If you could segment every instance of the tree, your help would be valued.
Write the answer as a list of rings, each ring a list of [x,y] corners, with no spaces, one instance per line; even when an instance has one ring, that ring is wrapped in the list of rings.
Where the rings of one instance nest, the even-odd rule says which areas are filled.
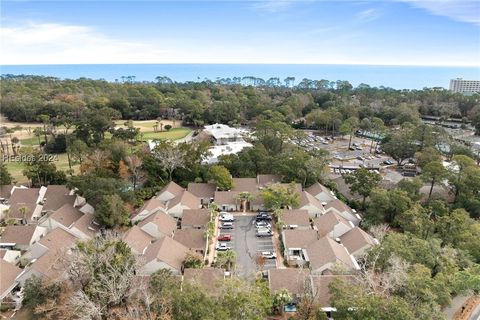
[[[253,196],[250,192],[241,192],[236,196],[236,200],[237,200],[241,201],[241,205],[243,209],[243,213],[247,212],[246,211],[247,203],[253,200],[254,197]]]
[[[360,168],[357,170],[355,172],[344,176],[345,182],[350,186],[350,190],[362,196],[363,198],[362,203],[362,207],[365,208],[365,204],[366,198],[370,195],[371,191],[375,188],[382,179],[380,175],[374,172],[364,168]]]
[[[129,224],[129,214],[125,207],[125,205],[121,198],[118,195],[114,194],[112,195],[105,195],[101,201],[96,207],[95,214],[95,218],[97,222],[104,226],[108,228],[112,228]]]
[[[232,270],[234,268],[236,261],[236,255],[234,251],[232,250],[226,250],[228,251],[218,252],[215,264],[216,267],[224,268],[228,271]]]
[[[32,186],[39,186],[53,184],[64,184],[66,181],[66,176],[65,172],[57,170],[57,169],[53,161],[55,159],[52,155],[45,154],[37,150],[30,149],[24,152],[25,158],[27,161],[23,162],[24,168],[22,172],[31,182]]]
[[[467,193],[471,192],[475,193],[475,187],[477,188],[480,186],[476,183],[479,177],[480,173],[480,169],[476,168],[475,161],[471,158],[467,156],[463,155],[457,155],[453,157],[452,165],[450,167],[450,178],[449,183],[455,187],[455,196],[457,201],[460,194],[464,192]],[[473,182],[472,189],[468,185]]]
[[[313,150],[308,152],[296,146],[288,146],[283,153],[275,156],[267,168],[268,172],[274,172],[282,176],[285,181],[294,181],[302,183],[303,188],[314,183],[325,179],[326,174],[328,167],[328,152],[321,150]]]
[[[151,299],[145,279],[136,276],[137,263],[129,247],[124,243],[107,234],[107,237],[101,237],[85,242],[79,242],[71,254],[61,257],[61,261],[66,267],[67,280],[60,280],[55,283],[62,290],[52,298],[38,300],[37,290],[33,291],[36,300],[42,304],[36,306],[35,313],[49,319],[152,319],[156,317],[151,310]],[[51,296],[55,293],[55,286],[52,291],[40,290]],[[32,288],[39,288],[38,281],[34,281]]]
[[[272,302],[270,297],[269,290],[263,282],[256,282],[252,283],[236,278],[232,278],[228,279],[225,279],[220,288],[220,293],[216,302],[217,307],[221,308],[224,319],[239,320],[247,319],[256,320],[260,320],[265,319],[271,310],[272,306]]]
[[[460,293],[468,293],[472,291],[476,294],[480,293],[480,264],[476,264],[471,267],[461,271],[457,272],[453,281],[454,283],[455,292]]]
[[[389,299],[383,296],[368,293],[360,286],[343,281],[335,280],[330,286],[332,306],[336,309],[335,318],[341,320],[385,319],[397,320],[408,319],[414,319],[415,317],[412,310],[407,302],[402,299],[395,297]]]
[[[89,149],[86,143],[81,140],[77,139],[69,143],[69,144],[66,151],[73,163],[78,163],[82,166],[84,160],[88,153]],[[71,165],[70,168],[71,170]]]
[[[164,127],[166,131],[168,131],[173,128],[172,127],[171,125],[165,125]]]
[[[352,138],[355,132],[359,127],[359,121],[357,117],[351,117],[349,118],[343,122],[339,130],[342,135],[344,135],[348,134],[349,136],[349,140],[348,149],[349,147],[350,149],[351,145]]]
[[[403,179],[398,182],[397,187],[397,188],[406,192],[412,201],[417,201],[421,199],[420,190],[423,185],[423,183],[420,178],[416,177],[417,178],[409,179]]]
[[[187,253],[187,255],[183,263],[183,266],[186,268],[193,268],[200,269],[203,267],[204,263],[202,258],[200,255],[191,253]]]
[[[430,184],[430,189],[428,197],[428,202],[431,198],[434,186],[436,182],[441,182],[448,177],[448,171],[440,161],[434,161],[434,162],[427,163],[423,169],[421,177],[423,181],[431,183]]]
[[[61,285],[58,283],[46,283],[39,277],[33,275],[32,277],[28,278],[25,282],[23,286],[23,297],[22,304],[29,309],[34,312],[37,307],[43,304],[47,303],[47,301],[57,299],[61,292]]]
[[[120,310],[116,309],[138,308],[134,300],[136,296],[141,296],[146,287],[144,282],[135,276],[138,266],[136,260],[129,247],[125,243],[110,236],[99,238],[85,242],[80,242],[75,253],[71,258],[71,267],[66,270],[73,285],[74,291],[70,306],[75,312],[85,316],[89,314],[91,318],[108,318]]]
[[[185,167],[187,154],[185,150],[180,146],[168,141],[156,141],[157,144],[153,151],[157,159],[164,170],[168,173],[169,181],[172,181],[172,177],[174,170]]]
[[[425,147],[423,150],[416,153],[415,154],[416,161],[417,165],[421,168],[425,167],[427,164],[435,161],[437,162],[442,161],[442,157],[438,150],[433,147]]]
[[[383,135],[384,131],[386,130],[385,125],[383,120],[377,117],[373,117],[371,120],[369,129],[373,134],[378,136],[380,138],[376,139],[372,139],[370,149],[370,153],[372,153],[373,148],[375,140],[377,140],[377,144],[378,146],[378,142]]]
[[[270,154],[278,154],[283,151],[284,142],[295,136],[295,132],[293,128],[287,124],[283,122],[274,121],[268,120],[261,120],[256,126],[254,134],[260,144],[261,143],[267,149]]]
[[[384,222],[393,223],[397,215],[409,209],[412,205],[412,201],[406,192],[400,189],[386,190],[377,188],[372,190],[370,196],[370,200],[366,211],[365,220],[371,224],[378,224]]]
[[[232,189],[233,185],[233,180],[231,175],[227,168],[223,166],[219,165],[215,165],[211,167],[210,168],[208,174],[209,175],[209,179],[213,181],[216,185],[219,191],[227,191]]]
[[[287,186],[278,183],[276,184],[272,184],[265,187],[261,190],[260,195],[264,202],[264,206],[268,209],[271,210],[287,208],[293,208],[298,207],[299,203],[299,194],[297,193],[295,183],[291,183]]]
[[[172,314],[172,319],[186,320],[191,319],[211,319],[220,318],[215,314],[221,313],[219,309],[215,304],[215,299],[209,295],[203,287],[187,282],[182,284],[182,290],[172,290],[171,294]]]
[[[431,219],[431,211],[423,207],[419,204],[415,204],[413,207],[403,212],[396,216],[396,222],[404,231],[409,232],[423,239],[427,239],[428,237],[432,235],[434,225]]]
[[[272,301],[274,310],[279,314],[281,314],[285,305],[292,302],[293,298],[289,291],[286,289],[281,289],[279,290],[273,294]]]
[[[40,137],[42,136],[43,132],[41,128],[39,127],[37,127],[33,129],[34,136],[36,136],[38,140],[38,144],[39,146],[41,145],[41,141]]]
[[[472,125],[474,126],[476,130],[475,134],[478,135],[480,135],[480,113],[477,113],[475,117],[474,117],[472,121]]]
[[[44,134],[45,144],[48,140],[47,139],[47,125],[50,121],[50,117],[47,115],[46,115],[43,114],[38,116],[37,120],[43,124],[43,129],[42,133]]]
[[[6,166],[4,162],[2,161],[0,161],[0,185],[8,185],[12,184],[12,177],[8,171]]]
[[[93,173],[87,173],[87,174],[76,176],[72,176],[67,182],[67,186],[69,189],[76,190],[77,194],[85,198],[91,205],[95,206],[102,201],[104,196],[116,194],[120,196],[123,201],[131,201],[132,194],[127,190],[127,186],[122,180],[111,177],[103,177]]]
[[[135,192],[139,181],[143,176],[142,168],[143,162],[138,156],[134,155],[129,155],[125,157],[125,161],[121,160],[120,163],[120,167],[122,167],[122,170],[119,170],[120,176],[125,179],[130,179],[133,185],[133,189]]]
[[[63,134],[59,134],[54,136],[53,135],[53,139],[50,139],[44,146],[44,150],[47,154],[48,153],[60,154],[65,152],[67,147],[67,140],[65,135]]]
[[[382,149],[395,160],[396,160],[399,166],[402,165],[405,160],[414,156],[418,148],[413,137],[412,132],[410,128],[403,128],[398,131],[393,133],[387,140],[386,142],[382,143]]]
[[[442,241],[443,245],[449,245],[468,251],[474,258],[476,262],[480,262],[480,244],[478,240],[480,236],[480,223],[470,218],[467,212],[463,209],[455,209],[450,214],[438,218],[438,222],[436,224],[436,231]]]

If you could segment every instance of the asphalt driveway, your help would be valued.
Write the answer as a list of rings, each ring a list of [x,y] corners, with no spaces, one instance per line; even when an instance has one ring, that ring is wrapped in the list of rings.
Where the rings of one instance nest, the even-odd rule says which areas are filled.
[[[237,257],[236,266],[236,271],[238,275],[247,278],[254,277],[255,273],[260,270],[256,263],[256,257],[263,251],[274,251],[272,240],[272,237],[265,237],[257,238],[255,234],[256,230],[254,223],[255,217],[252,215],[240,215],[235,215],[234,229],[225,230],[221,229],[219,234],[230,234],[232,237],[230,244],[235,252]],[[267,259],[262,269],[265,270],[276,267],[276,259]]]

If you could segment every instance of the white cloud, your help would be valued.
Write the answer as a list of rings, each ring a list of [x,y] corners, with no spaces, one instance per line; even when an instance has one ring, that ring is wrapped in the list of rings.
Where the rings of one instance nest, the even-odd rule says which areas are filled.
[[[292,0],[261,0],[259,1],[255,1],[252,6],[254,9],[262,11],[266,11],[271,13],[275,13],[287,9],[290,5],[294,3],[294,1]]]
[[[381,13],[378,9],[371,8],[359,12],[357,15],[358,19],[365,22],[372,21],[380,17]]]
[[[448,17],[453,20],[480,25],[480,2],[477,0],[399,0],[408,3],[415,7],[427,10],[431,14]]]
[[[260,33],[238,41],[221,41],[217,38],[208,36],[197,38],[189,36],[170,36],[160,35],[156,38],[140,41],[128,41],[105,35],[90,27],[55,23],[41,23],[31,22],[23,24],[17,22],[14,26],[4,26],[0,30],[0,63],[4,65],[47,64],[111,64],[134,63],[260,63],[281,64],[285,63],[324,64],[381,64],[404,65],[478,65],[478,59],[467,52],[458,55],[458,50],[438,50],[434,55],[412,49],[399,52],[394,48],[390,51],[383,47],[370,46],[361,41],[364,36],[361,31],[344,32],[337,30],[318,28],[284,41],[268,40],[268,36]],[[322,41],[311,41],[312,37]]]
[[[149,62],[172,56],[172,53],[159,47],[140,42],[130,42],[111,38],[97,32],[93,29],[85,26],[67,25],[52,23],[38,23],[30,22],[24,25],[12,27],[4,25],[0,30],[1,49],[0,58],[3,64],[55,64],[78,63],[124,63],[132,60]]]

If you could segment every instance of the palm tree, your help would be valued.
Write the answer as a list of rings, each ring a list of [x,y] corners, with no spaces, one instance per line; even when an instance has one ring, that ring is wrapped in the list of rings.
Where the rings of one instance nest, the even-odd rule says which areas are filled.
[[[41,142],[40,137],[41,137],[42,133],[42,131],[40,127],[36,127],[38,128],[34,128],[33,132],[34,134],[38,139],[38,143],[40,146]]]
[[[28,209],[27,207],[22,207],[18,209],[22,216],[22,224],[27,224],[26,217],[26,216]]]
[[[216,266],[224,268],[228,271],[230,271],[235,265],[236,259],[236,255],[234,251],[232,250],[226,250],[228,251],[220,252],[218,253],[216,262]]]
[[[247,203],[253,200],[253,195],[249,192],[241,192],[236,196],[236,200],[237,200],[241,201],[241,205],[243,209],[243,213],[247,212],[246,211],[246,209]]]
[[[219,209],[218,205],[214,202],[213,202],[209,205],[210,213],[210,221],[212,221],[217,217],[218,213],[218,209]]]

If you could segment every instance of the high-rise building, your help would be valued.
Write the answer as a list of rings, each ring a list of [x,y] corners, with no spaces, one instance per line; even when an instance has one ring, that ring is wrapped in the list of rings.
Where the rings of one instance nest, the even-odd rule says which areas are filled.
[[[450,85],[449,89],[454,92],[465,93],[469,93],[480,92],[480,80],[463,80],[462,78],[459,78],[455,79],[451,79],[450,81]]]

